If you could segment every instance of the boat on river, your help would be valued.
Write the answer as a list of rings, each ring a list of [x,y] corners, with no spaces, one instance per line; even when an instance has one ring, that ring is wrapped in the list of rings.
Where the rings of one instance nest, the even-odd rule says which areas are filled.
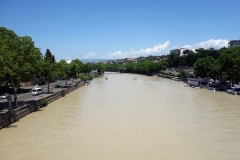
[[[231,88],[231,86],[230,81],[224,81],[222,82],[210,82],[207,87],[209,91],[210,90],[223,91],[227,91],[226,90]]]
[[[192,87],[204,87],[202,86],[207,85],[208,81],[206,79],[198,78],[200,79],[192,78],[188,78],[187,80],[187,84]]]
[[[210,90],[219,91],[220,89],[219,90],[219,85],[217,83],[213,83],[211,84],[212,83],[208,84],[207,89]]]
[[[90,80],[86,80],[85,83],[85,85],[91,85],[91,81]]]

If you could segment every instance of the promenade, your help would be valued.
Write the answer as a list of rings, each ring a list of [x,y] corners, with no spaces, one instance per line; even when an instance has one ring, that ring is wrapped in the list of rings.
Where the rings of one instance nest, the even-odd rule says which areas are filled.
[[[54,88],[54,84],[59,84],[59,82],[54,83],[50,84],[49,89],[49,93],[48,90],[47,85],[42,86],[38,86],[43,89],[44,93],[36,96],[32,96],[31,93],[32,92],[19,94],[21,96],[19,96],[21,100],[18,100],[18,106],[13,105],[16,103],[12,102],[11,101],[11,106],[12,110],[9,110],[9,102],[6,100],[1,100],[0,105],[1,105],[0,116],[0,129],[7,126],[30,113],[38,110],[43,107],[46,107],[41,103],[44,99],[49,103],[50,103],[77,89],[86,84],[82,81],[78,80],[73,80],[75,81],[68,81],[67,85],[63,87],[58,88]],[[29,87],[25,87],[25,89],[32,89]]]
[[[73,85],[80,82],[80,79],[78,79],[74,80],[74,82],[71,80],[67,81],[67,85],[65,87],[65,81],[61,81],[55,82],[49,84],[49,94],[48,91],[48,84],[39,86],[43,90],[43,94],[38,95],[36,96],[32,96],[31,91],[34,86],[30,86],[22,87],[18,90],[17,99],[19,107],[20,106],[24,105],[26,102],[31,101],[38,100],[62,90],[72,86]],[[9,103],[10,102],[6,99],[0,99],[0,110],[7,109],[8,109]],[[11,88],[9,88],[7,92],[11,94],[12,100],[11,105],[12,103],[12,107],[15,107],[15,103],[13,101],[13,89]],[[58,84],[64,87],[56,88],[54,87],[55,84]],[[1,95],[3,93],[2,91]]]

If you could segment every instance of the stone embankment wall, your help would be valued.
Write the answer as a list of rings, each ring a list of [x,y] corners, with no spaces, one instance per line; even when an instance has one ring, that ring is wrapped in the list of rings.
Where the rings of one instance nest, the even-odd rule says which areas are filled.
[[[58,99],[75,90],[84,85],[85,85],[84,82],[82,82],[80,83],[65,89],[57,92],[51,95],[35,101],[29,103],[13,110],[11,114],[9,111],[2,111],[0,114],[0,129],[6,127],[15,122],[21,118],[43,107],[41,103],[42,100],[45,99],[50,103]]]
[[[174,77],[174,76],[161,75],[157,75],[160,77],[166,78],[170,79]]]

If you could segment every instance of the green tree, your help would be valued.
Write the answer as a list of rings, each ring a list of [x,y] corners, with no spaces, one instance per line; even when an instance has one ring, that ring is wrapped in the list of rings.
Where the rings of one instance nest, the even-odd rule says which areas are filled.
[[[98,72],[104,73],[105,72],[105,68],[104,64],[99,62],[99,63],[96,64],[97,69],[97,73]]]
[[[182,70],[180,72],[180,76],[181,78],[185,78],[186,76],[186,72]]]
[[[196,76],[204,78],[205,77],[210,77],[214,75],[216,69],[215,68],[215,59],[212,57],[208,56],[204,58],[200,58],[195,62],[194,67],[194,73]]]
[[[219,69],[220,71],[221,78],[225,77],[224,76],[228,77],[232,79],[232,84],[233,86],[235,82],[235,78],[239,78],[240,76],[240,47],[229,47],[231,48],[224,49],[217,60],[220,65]]]
[[[9,30],[3,27],[0,27],[0,44],[2,44],[0,47],[0,55],[3,67],[1,70],[1,75],[5,75],[9,80],[14,91],[14,99],[16,106],[18,106],[17,99],[17,91],[20,86],[20,82],[28,81],[40,73],[41,73],[42,55],[39,49],[35,47],[31,37],[28,36],[20,37],[15,33],[11,30]]]
[[[65,79],[65,86],[67,86],[67,80],[70,73],[70,65],[64,60],[60,60],[57,64],[57,68],[58,68],[57,72],[58,76],[62,79]]]
[[[152,64],[153,62],[151,60],[148,59],[144,60],[141,64],[141,69],[140,69],[142,73],[148,74],[151,73]]]
[[[55,59],[50,50],[48,49],[47,49],[44,57],[43,66],[42,64],[43,68],[43,75],[46,81],[47,81],[48,87],[48,94],[49,92],[49,83],[53,81],[54,81],[56,74],[56,66]]]
[[[44,58],[44,60],[47,60],[55,62],[53,59],[53,56],[50,50],[48,49],[47,48]],[[55,58],[54,57],[54,59],[55,59]]]
[[[159,71],[159,63],[157,62],[152,62],[151,65],[151,71],[149,72],[154,73],[158,73]]]
[[[70,66],[70,71],[69,76],[71,76],[73,78],[79,78],[81,72],[83,72],[83,64],[79,59],[75,59],[74,61],[73,59],[69,65],[70,65],[69,68]]]
[[[84,64],[84,72],[87,73],[91,72],[93,69],[93,65],[89,63],[85,63],[87,64]]]
[[[192,67],[196,61],[198,57],[197,58],[197,53],[190,52],[186,57],[185,64],[185,66]]]
[[[167,61],[163,60],[165,61],[160,61],[159,64],[159,70],[166,70],[166,69],[168,66],[169,65]]]

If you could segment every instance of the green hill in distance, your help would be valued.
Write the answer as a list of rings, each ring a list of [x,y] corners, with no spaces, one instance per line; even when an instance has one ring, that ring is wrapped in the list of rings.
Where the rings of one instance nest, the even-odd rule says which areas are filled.
[[[116,60],[114,59],[82,59],[80,60],[84,63],[93,62],[105,62],[109,60]]]

